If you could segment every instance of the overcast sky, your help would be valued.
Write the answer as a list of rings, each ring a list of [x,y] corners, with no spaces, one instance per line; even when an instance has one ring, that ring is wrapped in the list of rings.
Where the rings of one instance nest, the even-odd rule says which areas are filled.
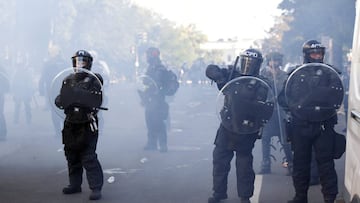
[[[283,0],[200,0],[131,0],[135,3],[159,13],[164,17],[179,24],[183,24],[186,25],[191,23],[196,25],[199,30],[208,35],[210,40],[216,40],[223,37],[224,39],[236,37],[241,38],[252,38],[257,39],[265,37],[265,31],[269,29],[274,23],[274,16],[280,15],[280,11],[277,9],[277,5]]]

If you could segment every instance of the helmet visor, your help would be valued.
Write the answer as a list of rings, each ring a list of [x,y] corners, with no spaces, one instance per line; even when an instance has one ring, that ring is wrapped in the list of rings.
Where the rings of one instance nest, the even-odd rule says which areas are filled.
[[[246,56],[242,56],[241,58],[240,71],[239,69],[240,74],[245,75],[258,75],[261,63],[258,59],[251,57]]]
[[[72,58],[73,66],[75,68],[85,68],[88,64],[88,58],[86,57],[81,56],[77,56]]]
[[[309,54],[314,53],[318,53],[324,55],[324,48],[312,48],[308,50],[308,52]]]
[[[318,63],[323,63],[324,57],[324,49],[322,48],[313,48],[315,49],[310,49],[308,52],[309,62]]]

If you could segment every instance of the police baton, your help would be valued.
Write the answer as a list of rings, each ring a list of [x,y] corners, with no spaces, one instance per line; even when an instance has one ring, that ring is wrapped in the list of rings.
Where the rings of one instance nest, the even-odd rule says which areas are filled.
[[[99,107],[96,109],[101,110],[106,110],[107,112],[108,108],[106,107]]]
[[[236,68],[239,58],[239,56],[237,56],[235,60],[235,62],[232,70],[231,71],[230,75],[229,76],[228,80],[229,82],[232,78],[235,67]]]

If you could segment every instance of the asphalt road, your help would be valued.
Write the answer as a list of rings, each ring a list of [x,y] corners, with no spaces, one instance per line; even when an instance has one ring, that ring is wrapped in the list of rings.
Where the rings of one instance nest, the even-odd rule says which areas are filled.
[[[109,98],[109,111],[102,113],[105,123],[99,139],[98,148],[98,155],[104,171],[104,177],[103,198],[98,202],[151,203],[195,203],[206,202],[212,193],[212,158],[213,142],[219,123],[216,113],[216,102],[217,90],[215,86],[206,85],[194,86],[182,85],[174,98],[170,98],[171,118],[168,136],[169,151],[166,153],[142,151],[146,141],[146,130],[144,120],[144,113],[135,90],[137,85],[113,84],[108,92]],[[62,188],[68,184],[66,163],[60,137],[56,137],[51,124],[49,111],[45,108],[45,98],[37,97],[36,102],[32,101],[33,113],[33,121],[28,126],[23,118],[18,125],[13,123],[13,107],[9,94],[6,101],[6,116],[8,127],[8,137],[6,142],[0,142],[0,202],[32,203],[87,202],[90,191],[84,174],[83,192],[75,195],[62,195]],[[273,143],[277,150],[272,152],[276,159],[273,163],[272,174],[268,175],[256,175],[255,188],[255,194],[251,200],[255,203],[262,203],[285,202],[293,197],[294,193],[291,177],[285,175],[286,171],[282,166],[281,161],[283,157],[277,139],[273,137]],[[236,191],[235,169],[233,164],[228,183],[228,200],[224,201],[228,203],[239,202]],[[321,186],[312,186],[309,191],[310,203],[322,203]],[[344,158],[336,161],[339,179],[340,199],[343,192]],[[260,139],[253,150],[255,172],[259,171],[261,158],[261,144]],[[344,126],[342,114],[337,128],[340,132]]]

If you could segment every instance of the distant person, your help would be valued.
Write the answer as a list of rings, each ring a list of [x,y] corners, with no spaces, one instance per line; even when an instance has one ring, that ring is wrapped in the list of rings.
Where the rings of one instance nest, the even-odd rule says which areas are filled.
[[[146,89],[142,91],[138,91],[141,100],[141,104],[145,107],[145,118],[147,129],[147,143],[143,150],[157,150],[159,144],[159,152],[168,152],[167,140],[167,136],[166,121],[169,115],[169,106],[165,98],[167,96],[171,96],[175,94],[179,86],[176,75],[171,71],[166,68],[162,63],[160,59],[160,53],[159,48],[151,47],[146,50],[146,55],[148,66],[143,82],[146,87]]]
[[[31,102],[33,98],[35,91],[34,85],[33,82],[33,73],[31,69],[28,64],[25,61],[21,60],[16,64],[16,68],[15,73],[12,79],[11,89],[13,97],[14,103],[14,123],[17,124],[19,123],[21,109],[24,107],[25,118],[28,125],[31,124],[32,120],[32,113]]]
[[[9,82],[8,77],[5,70],[1,65],[0,67],[0,141],[2,141],[6,140],[7,133],[7,129],[5,116],[4,112],[5,102],[5,94],[9,92],[10,86]]]
[[[286,132],[285,130],[286,114],[284,110],[278,106],[275,106],[273,114],[271,118],[263,130],[262,137],[262,156],[263,154],[261,165],[260,174],[267,174],[271,173],[271,138],[275,136],[278,137],[281,145],[285,154],[285,161],[287,164],[287,175],[291,175],[292,167],[292,153],[290,144],[288,142]],[[260,74],[268,80],[273,90],[275,95],[278,95],[287,77],[287,73],[281,70],[283,63],[283,55],[278,52],[272,52],[266,55],[266,66],[261,70]]]
[[[50,110],[53,128],[54,128],[55,136],[60,137],[61,137],[61,131],[63,123],[62,119],[57,115],[55,110],[51,108],[53,104],[51,103],[50,99],[51,95],[48,95],[51,89],[52,82],[53,80],[56,76],[58,74],[65,69],[70,67],[70,63],[67,63],[62,56],[60,52],[60,48],[57,46],[53,46],[49,48],[49,58],[44,62],[38,86],[40,95],[45,97],[46,101],[46,108]]]
[[[222,68],[212,64],[207,66],[206,71],[206,76],[217,84],[218,89],[224,94],[224,105],[220,112],[221,118],[221,122],[216,134],[215,143],[215,147],[213,151],[213,195],[208,199],[208,203],[217,203],[228,198],[227,189],[228,176],[231,166],[231,160],[236,152],[236,171],[237,191],[241,203],[249,203],[254,191],[254,187],[255,175],[253,167],[253,158],[252,151],[254,147],[255,141],[261,137],[261,129],[265,123],[263,121],[271,117],[273,107],[267,105],[268,94],[271,90],[268,84],[260,78],[259,72],[263,59],[261,52],[255,49],[246,49],[240,56],[240,66],[231,66],[228,68]]]
[[[100,74],[93,75],[78,69],[81,68],[91,71],[93,58],[86,50],[78,50],[72,58],[74,72],[65,78],[62,84],[60,95],[57,96],[55,103],[58,108],[63,109],[66,116],[62,132],[65,155],[67,160],[68,166],[69,180],[70,184],[62,190],[64,194],[68,194],[81,193],[81,189],[83,173],[83,168],[85,168],[87,180],[90,188],[92,192],[89,197],[90,200],[97,200],[101,198],[101,192],[103,185],[103,173],[102,168],[96,154],[96,149],[98,138],[98,122],[97,113],[102,103],[102,97],[97,93],[101,93],[102,79]]]
[[[203,58],[200,57],[193,61],[191,67],[190,65],[190,69],[188,71],[188,75],[190,79],[193,82],[190,84],[194,85],[197,85],[201,83],[206,79],[203,74],[206,67],[206,64]]]

